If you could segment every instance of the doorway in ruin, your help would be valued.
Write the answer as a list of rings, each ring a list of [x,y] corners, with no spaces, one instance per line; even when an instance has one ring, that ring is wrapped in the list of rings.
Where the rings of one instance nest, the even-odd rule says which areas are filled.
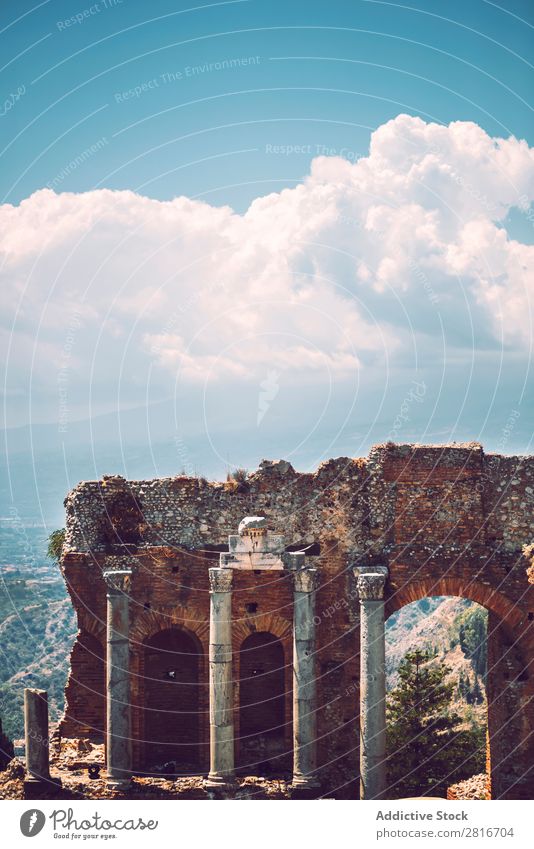
[[[246,638],[241,646],[239,658],[240,665],[239,696],[239,760],[242,769],[255,774],[272,774],[286,767],[287,753],[285,755],[285,662],[283,645],[279,639],[269,632],[257,632]]]
[[[449,786],[468,780],[479,789],[481,799],[490,790],[490,782],[487,771],[488,705],[487,693],[488,671],[488,610],[473,601],[457,597],[434,596],[422,598],[402,607],[391,615],[386,623],[387,733],[387,799],[424,795],[446,797]]]
[[[144,657],[144,763],[146,771],[170,775],[187,774],[199,769],[200,747],[199,669],[201,648],[195,637],[177,627],[156,633],[145,645]]]

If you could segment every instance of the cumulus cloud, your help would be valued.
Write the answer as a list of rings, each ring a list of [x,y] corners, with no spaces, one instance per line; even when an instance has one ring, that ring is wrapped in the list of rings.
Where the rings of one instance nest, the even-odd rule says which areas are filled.
[[[510,210],[534,199],[534,151],[519,139],[493,139],[474,123],[458,122],[443,126],[401,114],[372,133],[368,156],[352,163],[337,157],[317,157],[307,178],[298,186],[256,199],[244,215],[182,197],[162,202],[127,191],[100,190],[76,194],[40,190],[17,206],[0,206],[0,239],[3,315],[2,340],[10,349],[8,392],[31,377],[33,393],[46,395],[61,369],[93,387],[93,402],[98,405],[99,386],[111,394],[126,391],[132,401],[149,374],[162,384],[250,380],[273,368],[296,382],[353,380],[361,371],[405,356],[443,333],[448,350],[464,346],[526,350],[531,340],[534,247],[511,239],[503,224]]]

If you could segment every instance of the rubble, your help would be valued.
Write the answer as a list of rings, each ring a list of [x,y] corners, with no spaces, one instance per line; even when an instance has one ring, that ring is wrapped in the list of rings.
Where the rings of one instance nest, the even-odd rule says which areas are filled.
[[[471,777],[448,788],[447,795],[447,800],[487,800],[491,798],[489,790],[489,779],[487,774],[483,773]]]
[[[64,759],[57,758],[53,761],[52,778],[61,778],[61,788],[54,784],[50,784],[50,798],[65,799],[167,799],[175,798],[186,799],[205,799],[209,797],[204,785],[205,776],[189,776],[172,779],[134,776],[127,788],[120,790],[107,788],[105,770],[101,771],[99,779],[90,779],[88,767],[89,762],[74,761],[77,745],[71,745],[64,753]],[[232,797],[240,799],[289,799],[288,783],[284,781],[248,776],[237,779]],[[21,760],[13,758],[4,772],[0,773],[0,799],[24,799],[24,783],[25,769]],[[74,743],[84,743],[84,741],[70,741]],[[93,750],[90,754],[99,754]],[[94,747],[98,750],[104,747]]]

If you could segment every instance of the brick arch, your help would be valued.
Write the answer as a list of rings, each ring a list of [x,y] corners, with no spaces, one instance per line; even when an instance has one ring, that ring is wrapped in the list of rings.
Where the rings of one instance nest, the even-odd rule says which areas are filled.
[[[386,600],[386,617],[405,606],[426,597],[441,596],[447,596],[458,597],[478,603],[493,613],[511,629],[520,628],[523,622],[524,614],[514,602],[498,591],[487,585],[457,577],[429,577],[424,579],[410,580],[394,591]],[[391,575],[394,579],[394,567]]]
[[[159,633],[174,630],[181,630],[198,644],[199,652],[198,660],[199,668],[199,728],[198,755],[201,767],[206,769],[209,755],[208,697],[208,672],[207,668],[209,621],[200,617],[192,618],[192,610],[180,605],[176,605],[166,613],[153,610],[145,610],[135,616],[130,632],[132,651],[131,681],[133,710],[132,717],[134,743],[133,750],[135,767],[143,770],[147,764],[144,705],[145,701],[145,648],[147,643]]]
[[[255,634],[268,634],[275,638],[281,645],[283,652],[284,666],[283,670],[284,680],[285,702],[284,706],[283,753],[275,757],[273,765],[275,768],[286,761],[285,767],[290,763],[292,747],[292,623],[275,613],[266,613],[246,617],[233,623],[232,632],[232,646],[234,661],[233,668],[234,686],[234,725],[236,741],[236,757],[238,763],[251,765],[251,754],[241,742],[241,665],[242,659],[241,650],[244,643]]]
[[[288,677],[291,667],[288,643],[270,631],[258,628],[248,634],[242,642],[236,660],[238,665],[235,692],[235,720],[238,763],[242,770],[277,773],[289,767],[291,744],[290,732],[291,728],[291,692]]]
[[[179,625],[172,625],[158,631],[145,641],[143,648],[143,674],[140,703],[144,745],[143,758],[144,767],[148,769],[158,764],[172,763],[171,771],[186,772],[197,769],[201,759],[203,708],[202,690],[204,681],[200,680],[204,672],[202,643],[195,634]]]
[[[459,597],[478,603],[488,611],[488,673],[486,687],[488,706],[487,764],[489,769],[492,798],[531,798],[523,794],[528,791],[528,776],[532,775],[534,758],[534,714],[531,705],[534,694],[534,676],[532,666],[532,628],[527,629],[524,611],[502,593],[486,584],[459,577],[430,577],[419,580],[407,581],[386,598],[386,617],[407,605],[426,597],[439,596]],[[389,575],[395,580],[394,566]]]
[[[292,637],[292,623],[280,616],[274,613],[265,613],[247,617],[235,621],[232,626],[232,635],[233,651],[239,651],[244,640],[252,634],[256,632],[266,632],[270,633],[282,641],[285,647],[286,642]]]
[[[209,628],[209,622],[205,619],[191,619],[191,611],[180,605],[176,605],[168,612],[162,613],[156,610],[147,610],[137,617],[130,631],[131,640],[134,646],[139,648],[159,632],[175,628],[179,628],[196,637],[205,650]]]
[[[91,616],[89,611],[84,610],[78,618],[79,624],[78,638],[82,633],[90,634],[100,642],[105,644],[106,640],[106,623],[97,619],[96,617]]]

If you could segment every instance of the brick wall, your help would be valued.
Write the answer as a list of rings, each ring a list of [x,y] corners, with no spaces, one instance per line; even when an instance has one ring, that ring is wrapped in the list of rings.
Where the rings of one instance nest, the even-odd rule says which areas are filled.
[[[324,787],[339,796],[356,796],[358,783],[359,613],[351,565],[380,563],[389,567],[390,576],[386,589],[387,613],[427,595],[456,595],[474,600],[489,608],[494,626],[489,645],[492,660],[489,687],[493,795],[532,796],[532,775],[527,771],[534,761],[534,668],[534,587],[528,582],[522,548],[534,540],[534,458],[486,455],[479,444],[436,446],[387,445],[375,446],[366,459],[341,458],[324,463],[314,474],[297,474],[287,462],[265,463],[244,484],[216,483],[182,477],[148,481],[127,481],[117,477],[79,484],[66,498],[67,540],[62,569],[79,618],[80,633],[72,655],[63,733],[78,736],[77,729],[101,724],[102,699],[87,694],[98,668],[90,666],[83,648],[84,633],[104,643],[105,589],[101,571],[106,553],[121,552],[125,543],[138,562],[132,584],[131,622],[134,759],[139,770],[150,760],[146,742],[146,644],[165,628],[181,628],[194,639],[198,650],[198,758],[201,769],[207,769],[209,738],[207,672],[209,616],[208,567],[215,565],[212,547],[223,545],[245,515],[265,515],[272,530],[284,534],[288,545],[318,545],[321,553],[309,558],[320,574],[316,601],[318,758]],[[279,640],[284,653],[284,749],[291,754],[292,584],[287,574],[236,572],[233,591],[234,693],[237,762],[243,764],[240,737],[241,646],[250,635],[266,632]],[[504,757],[507,747],[514,757]]]

